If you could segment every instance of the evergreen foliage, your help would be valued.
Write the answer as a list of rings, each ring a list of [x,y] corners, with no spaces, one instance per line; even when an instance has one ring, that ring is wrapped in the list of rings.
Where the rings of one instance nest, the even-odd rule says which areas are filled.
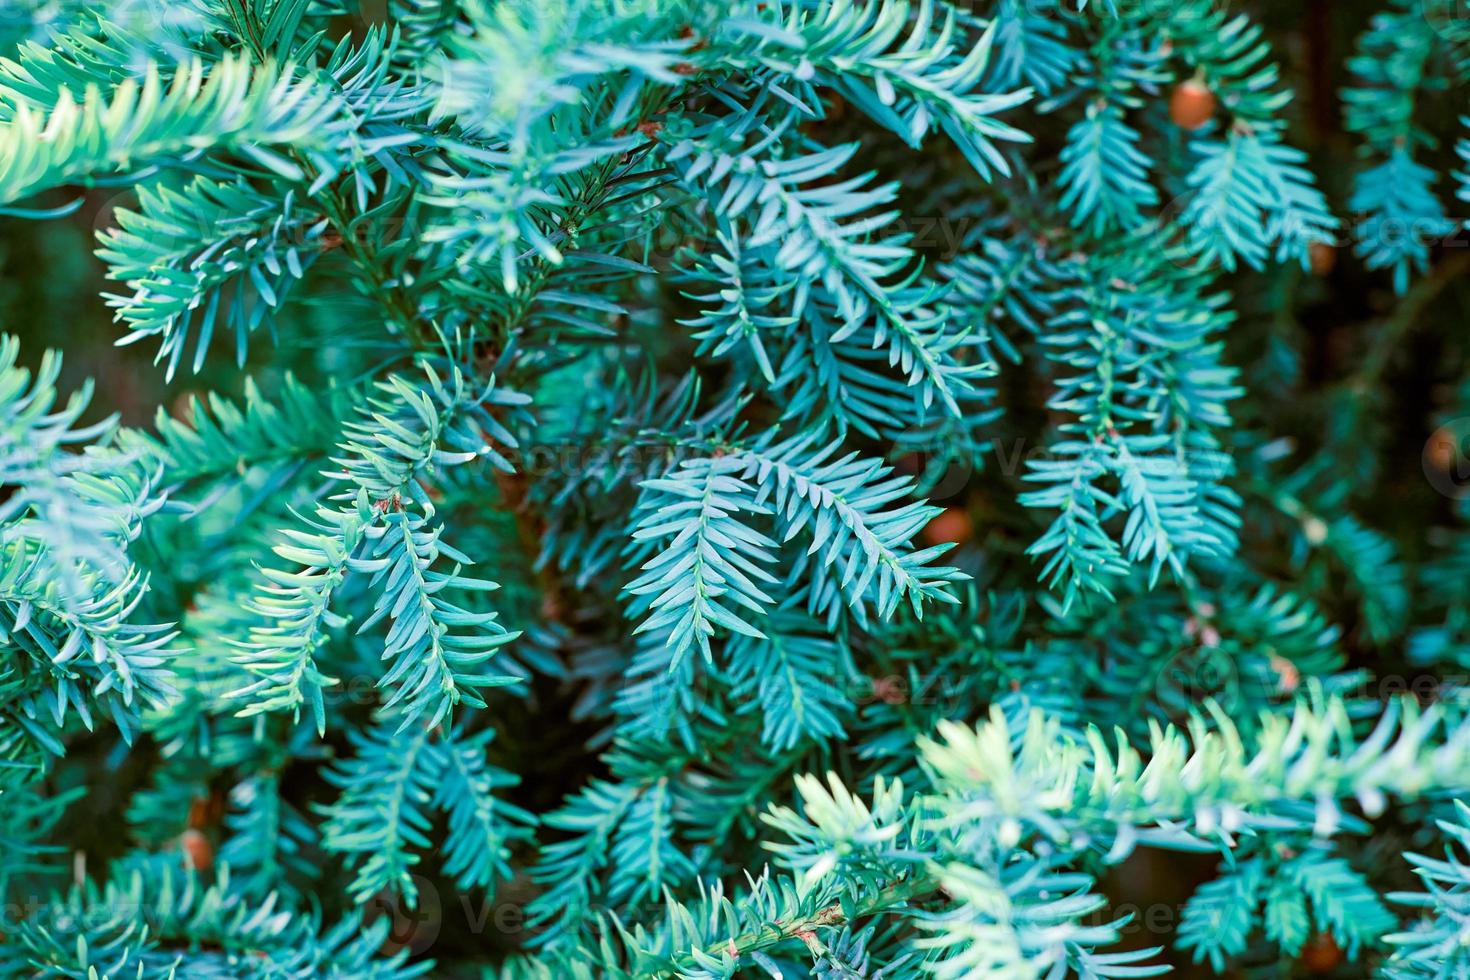
[[[15,315],[14,291],[88,296],[126,350],[99,360],[54,308],[0,328],[0,977],[380,977],[936,980],[1289,975],[1295,968],[1398,980],[1470,977],[1470,513],[1463,487],[1470,399],[1464,331],[1415,328],[1466,309],[1463,204],[1470,201],[1470,18],[1449,0],[1354,2],[1333,30],[1358,32],[1335,75],[1293,10],[1262,15],[1210,0],[387,0],[380,11],[327,0],[20,1],[0,13],[0,248],[91,223],[84,274],[0,275],[0,312]],[[1121,906],[1151,900],[1138,868],[1169,860],[1179,922],[1163,932]],[[79,381],[54,347],[102,377]]]

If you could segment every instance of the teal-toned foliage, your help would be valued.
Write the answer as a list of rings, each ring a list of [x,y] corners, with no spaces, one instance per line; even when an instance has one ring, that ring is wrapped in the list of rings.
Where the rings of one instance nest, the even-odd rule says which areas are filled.
[[[1051,980],[1193,975],[1281,977],[1321,967],[1393,980],[1470,978],[1470,508],[1464,504],[1470,401],[1464,206],[1470,199],[1470,16],[1449,0],[1365,0],[1284,8],[1192,0],[117,0],[15,0],[0,11],[0,648],[0,978],[446,977],[510,980]],[[90,343],[99,310],[116,355]]]

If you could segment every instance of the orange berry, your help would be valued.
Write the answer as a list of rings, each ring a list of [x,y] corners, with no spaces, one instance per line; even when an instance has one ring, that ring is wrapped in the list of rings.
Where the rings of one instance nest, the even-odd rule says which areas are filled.
[[[921,534],[926,543],[933,545],[944,543],[953,543],[960,544],[969,540],[973,533],[973,522],[969,515],[963,508],[951,507],[936,515],[923,530]]]
[[[1293,693],[1300,686],[1300,671],[1293,662],[1273,652],[1270,656],[1270,665],[1279,677],[1278,685],[1280,692],[1288,694]]]
[[[1309,264],[1311,272],[1318,277],[1325,277],[1331,274],[1335,266],[1337,259],[1336,249],[1329,243],[1321,241],[1314,241],[1309,246]]]
[[[194,829],[188,829],[179,838],[180,847],[184,854],[186,866],[198,871],[208,871],[213,865],[214,850],[210,841],[201,831]]]
[[[1333,972],[1344,960],[1343,953],[1330,933],[1321,933],[1303,948],[1300,959],[1304,966],[1311,972],[1321,974]]]
[[[1213,92],[1201,82],[1194,80],[1188,80],[1177,86],[1170,98],[1170,116],[1173,122],[1183,129],[1190,131],[1198,130],[1212,118],[1217,105],[1217,99]]]
[[[1434,432],[1426,443],[1423,455],[1425,464],[1440,473],[1449,474],[1453,473],[1457,462],[1462,456],[1462,443],[1450,426],[1444,426]]]

